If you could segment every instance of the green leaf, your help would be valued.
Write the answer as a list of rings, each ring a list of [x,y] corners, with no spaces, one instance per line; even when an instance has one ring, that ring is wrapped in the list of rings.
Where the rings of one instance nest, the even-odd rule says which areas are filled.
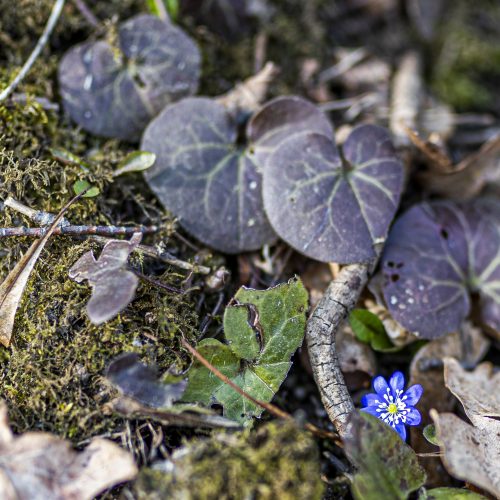
[[[166,5],[167,10],[171,19],[175,22],[178,18],[180,5],[179,4],[179,0],[164,0]]]
[[[374,314],[364,309],[355,309],[350,312],[349,321],[352,329],[358,340],[370,345],[375,351],[386,352],[390,352],[398,349],[398,347],[394,346],[388,336],[382,321]]]
[[[89,198],[97,196],[100,192],[99,188],[91,185],[90,183],[85,180],[77,180],[73,185],[74,194],[78,195],[88,189],[88,191],[82,196],[85,198]]]
[[[267,402],[271,400],[286,376],[291,366],[290,357],[301,344],[304,336],[308,295],[300,279],[293,279],[287,283],[263,291],[241,288],[235,296],[233,301],[226,309],[224,317],[225,343],[212,339],[202,340],[197,347],[198,351],[213,365],[231,380],[254,398]],[[196,360],[188,373],[188,385],[182,399],[187,402],[197,402],[208,405],[219,403],[224,407],[224,416],[245,423],[253,417],[259,417],[264,409],[253,404],[215,376]]]
[[[429,490],[425,490],[421,491],[417,500],[482,500],[486,500],[485,496],[479,494],[466,489],[460,488],[455,488],[442,487]]]
[[[82,169],[82,170],[87,172],[91,169],[89,163],[84,160],[80,157],[63,148],[48,148],[53,158],[59,161],[64,164],[68,164],[79,165]]]
[[[434,424],[430,424],[426,426],[425,426],[423,430],[423,435],[428,442],[434,445],[439,446],[440,444],[436,434],[436,429]]]
[[[359,471],[354,475],[351,487],[352,493],[355,499],[364,500],[395,499],[405,500],[411,492],[418,489],[425,483],[426,477],[425,471],[419,464],[417,456],[413,449],[403,442],[397,433],[389,426],[370,414],[359,412],[353,414],[347,435],[344,439],[345,451],[352,462]]]
[[[156,154],[145,151],[136,151],[127,155],[119,164],[113,175],[115,177],[126,173],[143,171],[149,168],[154,164],[156,159]]]
[[[159,3],[163,3],[165,9],[169,16],[172,21],[176,21],[179,13],[179,0],[146,0],[147,7],[151,14],[155,15],[158,17],[163,18],[164,13],[160,10]]]

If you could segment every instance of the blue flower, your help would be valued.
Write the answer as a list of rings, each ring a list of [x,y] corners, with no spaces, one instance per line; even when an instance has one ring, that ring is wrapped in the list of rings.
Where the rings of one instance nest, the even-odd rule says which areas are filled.
[[[420,424],[421,420],[421,416],[419,411],[415,407],[423,392],[423,387],[419,384],[414,385],[404,391],[405,380],[402,372],[396,371],[391,377],[388,384],[381,375],[373,379],[373,388],[376,393],[367,394],[362,399],[362,405],[364,406],[361,410],[377,417],[397,431],[403,440],[406,440],[406,430],[405,425],[415,426]]]

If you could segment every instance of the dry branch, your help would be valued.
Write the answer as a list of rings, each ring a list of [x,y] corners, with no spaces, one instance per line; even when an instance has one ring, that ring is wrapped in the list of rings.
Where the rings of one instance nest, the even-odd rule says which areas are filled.
[[[355,408],[348,391],[341,371],[335,344],[336,333],[342,323],[356,303],[368,279],[372,263],[348,265],[342,269],[335,280],[331,282],[327,290],[310,317],[306,329],[306,337],[309,356],[315,380],[320,392],[321,398],[328,415],[341,437],[343,436],[349,416]]]

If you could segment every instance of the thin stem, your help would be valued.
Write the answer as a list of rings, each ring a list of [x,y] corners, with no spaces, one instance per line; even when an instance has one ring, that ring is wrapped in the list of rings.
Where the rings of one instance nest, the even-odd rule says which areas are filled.
[[[86,20],[92,27],[96,28],[100,26],[100,22],[98,19],[88,7],[86,4],[83,0],[73,0],[74,3],[79,11]]]
[[[133,273],[137,276],[142,280],[155,286],[174,293],[182,294],[186,293],[184,291],[175,287],[168,285],[143,274],[135,269],[131,269]]]
[[[66,225],[57,227],[53,232],[54,235],[71,236],[85,236],[90,235],[113,236],[131,235],[135,233],[152,234],[158,231],[158,226],[136,226],[132,227],[122,226],[98,226],[76,225]],[[0,238],[11,237],[34,237],[39,238],[45,235],[48,230],[48,226],[38,228],[19,227],[13,228],[0,228]]]
[[[40,53],[47,43],[50,36],[57,23],[66,0],[56,0],[53,7],[49,18],[44,30],[35,47],[18,74],[3,92],[0,93],[0,102],[4,101],[17,87],[30,70]]]
[[[163,0],[153,0],[156,7],[157,12],[158,16],[162,21],[166,22],[170,21],[168,20],[170,19]]]
[[[274,405],[257,399],[252,396],[238,386],[215,367],[184,339],[181,340],[182,345],[202,364],[222,381],[228,385],[242,396],[247,399],[255,405],[263,408],[276,417],[285,420],[293,420],[293,416]],[[326,437],[334,440],[339,445],[338,438],[335,434],[323,430],[310,423],[306,423],[304,427],[314,434],[324,438]]]

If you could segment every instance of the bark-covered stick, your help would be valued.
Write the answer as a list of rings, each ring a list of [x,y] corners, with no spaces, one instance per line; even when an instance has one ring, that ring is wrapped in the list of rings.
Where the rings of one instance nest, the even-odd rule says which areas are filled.
[[[335,344],[335,336],[341,324],[358,301],[360,295],[368,280],[373,263],[348,265],[342,268],[336,279],[331,282],[327,290],[308,320],[306,328],[306,338],[309,356],[315,380],[320,392],[321,398],[328,415],[341,437],[343,436],[349,416],[354,409],[354,404],[348,391],[341,371]]]

